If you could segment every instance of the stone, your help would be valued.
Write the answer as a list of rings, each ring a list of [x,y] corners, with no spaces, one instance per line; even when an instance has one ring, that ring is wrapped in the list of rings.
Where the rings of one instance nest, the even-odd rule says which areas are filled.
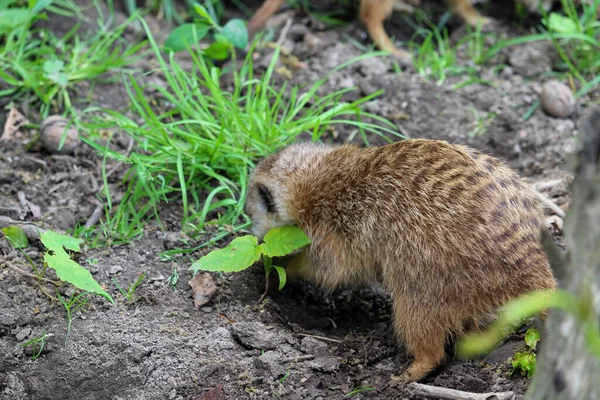
[[[305,353],[317,356],[327,354],[327,350],[328,348],[327,344],[319,340],[312,337],[307,337],[302,338],[301,345],[301,350]]]
[[[552,80],[547,82],[543,85],[540,97],[542,108],[547,115],[557,118],[567,118],[575,112],[576,102],[573,94],[570,88],[564,84],[555,80]]]
[[[510,54],[508,58],[509,63],[516,72],[525,77],[532,77],[552,70],[552,62],[551,58],[548,54],[548,46],[546,45],[541,46],[533,43],[528,43],[515,47]]]
[[[277,347],[278,344],[282,343],[282,338],[274,333],[268,330],[265,325],[259,322],[239,322],[232,325],[232,332],[235,338],[246,347],[262,350],[271,350]]]

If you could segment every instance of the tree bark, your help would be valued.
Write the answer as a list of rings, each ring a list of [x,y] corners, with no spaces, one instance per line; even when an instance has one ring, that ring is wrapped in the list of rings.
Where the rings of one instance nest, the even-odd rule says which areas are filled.
[[[563,257],[554,249],[547,248],[551,264],[560,282],[559,287],[574,295],[588,307],[596,321],[600,321],[600,164],[600,109],[594,108],[579,121],[580,149],[574,161],[576,176],[572,186],[573,200],[565,219],[564,230],[565,240],[568,253]],[[583,332],[581,325],[574,315],[563,311],[551,309],[540,346],[536,372],[526,396],[527,400],[575,400],[600,399],[600,358],[591,352]]]

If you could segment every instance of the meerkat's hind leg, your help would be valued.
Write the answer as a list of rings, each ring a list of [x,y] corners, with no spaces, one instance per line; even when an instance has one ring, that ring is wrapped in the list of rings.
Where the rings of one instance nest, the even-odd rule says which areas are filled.
[[[435,368],[441,364],[445,357],[445,345],[448,334],[437,318],[433,315],[426,318],[421,314],[410,309],[411,307],[410,302],[406,302],[401,299],[394,299],[394,320],[396,329],[401,340],[410,354],[415,358],[407,369],[402,375],[392,376],[391,381],[392,384],[401,384],[420,380]]]

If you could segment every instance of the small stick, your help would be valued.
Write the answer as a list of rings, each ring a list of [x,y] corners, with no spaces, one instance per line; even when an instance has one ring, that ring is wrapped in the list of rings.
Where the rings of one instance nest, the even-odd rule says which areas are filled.
[[[23,275],[37,280],[39,279],[46,282],[50,283],[56,286],[61,286],[61,282],[51,280],[43,277],[39,277],[32,273],[23,270],[13,265],[7,265],[9,268],[18,273]]]
[[[416,395],[424,396],[438,399],[451,400],[513,400],[515,396],[514,392],[510,391],[506,392],[482,393],[474,393],[439,387],[421,384],[413,382],[408,385],[408,388],[413,390]]]
[[[342,343],[342,341],[340,340],[330,338],[319,336],[312,335],[308,334],[298,334],[299,336],[310,337],[321,340],[328,341],[336,343]]]
[[[294,362],[306,360],[310,360],[314,358],[316,356],[312,355],[301,355],[296,357],[286,358],[281,360],[282,363]]]
[[[126,151],[123,156],[128,158],[133,148],[135,141],[133,137],[130,137],[130,140],[127,148]],[[120,161],[112,167],[107,173],[106,175],[106,179],[116,172],[119,167],[123,164],[123,161]]]
[[[279,37],[276,43],[276,45],[281,46],[281,45],[285,39],[292,24],[292,19],[290,18],[288,18],[285,23],[284,27],[283,27]]]
[[[557,205],[547,197],[541,193],[537,191],[536,192],[537,196],[543,204],[547,206],[549,208],[557,215],[562,218],[565,218],[566,215],[564,211]]]
[[[84,228],[88,229],[95,225],[100,219],[103,216],[104,212],[104,206],[103,204],[99,202],[90,217],[86,223],[85,222]]]

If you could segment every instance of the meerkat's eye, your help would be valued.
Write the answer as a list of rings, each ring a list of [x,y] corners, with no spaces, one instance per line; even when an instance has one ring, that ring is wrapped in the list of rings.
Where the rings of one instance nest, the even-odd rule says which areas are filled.
[[[258,188],[258,192],[267,212],[272,213],[276,212],[275,211],[275,204],[271,193],[267,187],[259,183]]]

